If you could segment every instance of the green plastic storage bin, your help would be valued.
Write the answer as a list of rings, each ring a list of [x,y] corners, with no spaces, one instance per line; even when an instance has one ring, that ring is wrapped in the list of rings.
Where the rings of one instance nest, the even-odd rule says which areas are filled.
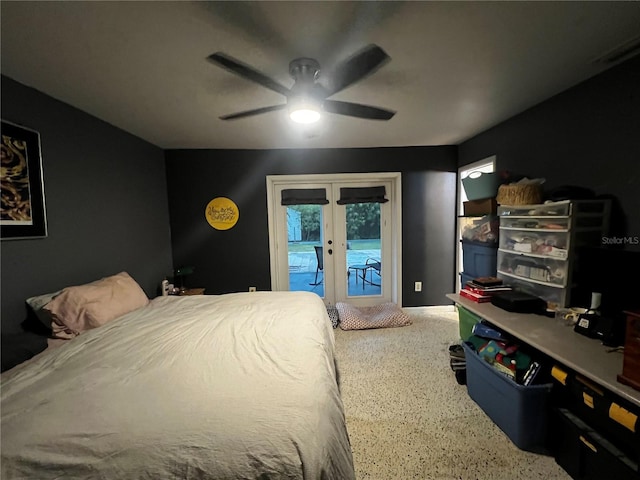
[[[459,328],[460,338],[464,341],[468,340],[472,333],[473,326],[481,321],[481,317],[478,316],[463,307],[458,305]]]

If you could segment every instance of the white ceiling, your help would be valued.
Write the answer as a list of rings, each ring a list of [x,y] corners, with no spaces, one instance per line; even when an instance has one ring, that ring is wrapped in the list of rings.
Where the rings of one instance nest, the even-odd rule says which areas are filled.
[[[456,144],[612,66],[594,60],[640,35],[640,2],[149,2],[1,2],[1,73],[74,106],[161,147],[166,148],[301,148],[407,146]],[[289,87],[293,82],[287,73],[290,60],[303,56],[318,59],[325,75],[334,65],[371,42],[380,45],[392,59],[372,75],[331,98],[378,106],[398,112],[391,121],[374,121],[327,114],[319,126],[303,132],[292,125],[284,110],[232,121],[221,121],[218,116],[284,102],[283,96],[207,62],[206,57],[219,50],[248,64]]]

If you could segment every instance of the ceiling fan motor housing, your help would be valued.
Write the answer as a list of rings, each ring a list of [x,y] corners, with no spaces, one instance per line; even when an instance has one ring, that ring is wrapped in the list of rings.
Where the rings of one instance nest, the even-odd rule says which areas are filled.
[[[290,62],[289,67],[289,72],[291,76],[296,82],[311,83],[316,81],[320,72],[320,64],[315,59],[307,58],[298,58]]]
[[[290,76],[296,81],[290,90],[290,94],[287,98],[287,102],[290,111],[301,110],[310,110],[317,111],[321,110],[322,102],[326,95],[320,85],[316,81],[320,72],[320,65],[315,59],[307,58],[299,58],[290,62],[289,67]]]

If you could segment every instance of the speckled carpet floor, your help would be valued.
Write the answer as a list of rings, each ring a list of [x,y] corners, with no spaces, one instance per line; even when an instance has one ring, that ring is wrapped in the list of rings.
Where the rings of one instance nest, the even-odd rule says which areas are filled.
[[[358,480],[453,479],[468,480],[571,479],[550,456],[523,451],[517,448],[468,395],[465,386],[458,385],[449,364],[448,346],[459,341],[457,315],[452,307],[406,308],[414,323],[406,327],[355,331],[335,330],[338,366],[342,394]]]

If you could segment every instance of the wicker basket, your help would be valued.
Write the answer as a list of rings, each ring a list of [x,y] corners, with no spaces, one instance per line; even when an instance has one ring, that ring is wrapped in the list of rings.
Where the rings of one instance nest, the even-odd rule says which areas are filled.
[[[504,184],[499,187],[496,199],[498,204],[503,205],[534,205],[542,203],[542,188],[540,184]]]

